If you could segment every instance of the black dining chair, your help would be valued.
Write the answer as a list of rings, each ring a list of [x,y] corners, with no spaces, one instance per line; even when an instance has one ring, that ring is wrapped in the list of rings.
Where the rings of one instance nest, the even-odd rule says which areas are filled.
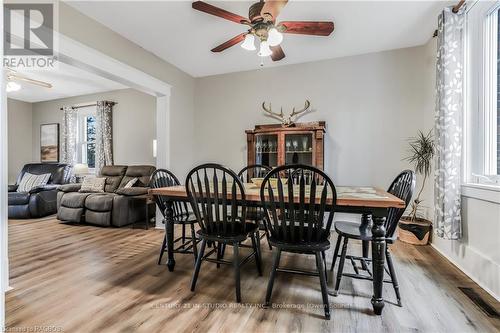
[[[351,222],[337,221],[333,224],[338,235],[336,246],[334,252],[331,270],[334,268],[342,240],[343,239],[342,251],[340,255],[339,266],[337,270],[337,276],[334,295],[337,296],[342,276],[346,276],[358,279],[372,280],[372,273],[369,267],[371,260],[364,256],[347,255],[347,248],[349,239],[368,241],[372,239],[370,224],[359,224]],[[394,266],[390,252],[390,245],[394,243],[397,237],[395,233],[398,223],[412,197],[416,181],[415,173],[410,170],[405,170],[398,175],[393,181],[387,191],[405,202],[405,208],[390,208],[384,225],[386,230],[386,255],[387,267],[384,267],[391,280],[384,280],[385,283],[392,283],[397,299],[398,305],[402,306],[398,283]],[[346,259],[350,260],[355,273],[343,273],[344,265]],[[360,267],[356,266],[356,261],[360,262],[363,270],[367,271],[367,274],[360,274]]]
[[[304,275],[319,276],[325,314],[326,319],[330,319],[330,312],[328,299],[327,280],[324,253],[330,247],[329,236],[334,214],[336,202],[336,189],[330,178],[322,171],[314,167],[303,165],[289,165],[275,168],[266,176],[261,186],[260,194],[265,216],[266,227],[269,233],[269,241],[273,248],[273,263],[267,290],[265,304],[269,307],[276,272],[296,273]],[[310,255],[315,255],[317,272],[278,267],[282,251]],[[295,170],[298,181],[294,186],[291,168]],[[312,176],[310,184],[306,184],[306,176],[309,172]],[[275,188],[270,182],[272,178],[277,178]],[[286,183],[279,175],[287,175]]]
[[[174,249],[174,253],[190,253],[194,254],[195,261],[197,256],[197,240],[194,225],[197,221],[195,216],[189,212],[187,203],[178,201],[173,203],[173,216],[174,224],[182,225],[182,232],[181,236],[174,240],[174,245],[180,241],[180,245]],[[151,175],[150,186],[152,188],[157,188],[180,185],[180,183],[176,176],[171,171],[164,169],[158,169]],[[163,224],[165,221],[167,202],[165,197],[160,195],[156,195],[155,200],[157,205],[164,217]],[[162,244],[158,261],[158,265],[160,264],[164,253],[167,251],[167,240],[165,234]],[[186,225],[189,225],[191,232],[191,238],[186,238]]]
[[[238,176],[242,182],[251,183],[251,178],[264,178],[272,169],[271,167],[259,164],[251,165],[245,167],[239,171]],[[258,207],[247,207],[247,214],[246,219],[255,221],[259,226],[259,230],[264,232],[260,236],[260,240],[267,236],[267,232],[264,223],[264,215],[262,208]],[[268,244],[270,251],[272,248],[268,240]]]
[[[240,279],[240,267],[254,257],[259,275],[262,275],[260,253],[260,238],[258,234],[258,224],[246,221],[246,200],[244,187],[238,175],[229,169],[217,164],[209,163],[194,168],[188,175],[186,181],[186,190],[193,211],[200,227],[198,235],[201,240],[201,245],[199,255],[197,259],[191,282],[191,290],[194,292],[202,261],[207,261],[222,264],[231,264],[234,268],[237,302],[241,302]],[[239,253],[240,248],[250,247],[242,243],[250,237],[252,242],[252,252],[240,262]],[[233,257],[232,262],[222,259],[222,250],[226,245],[233,246]],[[213,242],[217,246],[205,255],[206,242]],[[216,258],[209,257],[216,252]]]

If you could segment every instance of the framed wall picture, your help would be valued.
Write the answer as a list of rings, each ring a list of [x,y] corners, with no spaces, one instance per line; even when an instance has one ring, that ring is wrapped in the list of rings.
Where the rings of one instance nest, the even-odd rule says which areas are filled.
[[[59,123],[53,123],[49,124],[44,124],[40,125],[40,154],[42,163],[50,163],[59,162]]]

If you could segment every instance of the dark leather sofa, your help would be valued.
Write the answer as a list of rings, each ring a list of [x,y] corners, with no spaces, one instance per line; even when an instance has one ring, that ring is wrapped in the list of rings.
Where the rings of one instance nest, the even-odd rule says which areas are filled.
[[[57,218],[62,221],[68,222],[85,223],[102,226],[114,226],[119,227],[145,220],[145,205],[133,198],[148,193],[150,177],[156,168],[152,166],[145,165],[133,166],[113,165],[115,166],[106,166],[101,169],[100,176],[106,178],[104,193],[83,193],[79,192],[81,184],[70,184],[59,187],[57,198]],[[138,178],[137,184],[130,188],[123,188],[132,178]],[[154,210],[151,210],[149,214],[154,215]]]
[[[71,167],[66,164],[31,163],[33,164],[26,164],[21,171],[18,177],[15,185],[8,185],[8,217],[12,219],[19,219],[38,218],[57,213],[57,208],[56,204],[57,192],[57,188],[61,185],[69,182],[71,175]],[[23,176],[27,172],[38,175],[50,173],[51,176],[47,184],[33,189],[29,192],[17,192],[17,188]]]

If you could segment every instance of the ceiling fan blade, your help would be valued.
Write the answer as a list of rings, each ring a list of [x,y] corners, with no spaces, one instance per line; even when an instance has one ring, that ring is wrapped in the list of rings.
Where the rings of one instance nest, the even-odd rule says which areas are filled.
[[[270,15],[273,22],[274,21],[275,21],[277,17],[280,13],[283,7],[287,4],[288,0],[269,0],[265,1],[264,5],[261,11],[261,16],[265,17],[266,15]]]
[[[276,45],[278,46],[271,46],[270,49],[272,50],[271,59],[274,61],[278,61],[284,58],[285,56],[283,50],[280,45]]]
[[[203,1],[196,1],[192,3],[192,8],[212,15],[226,19],[232,21],[236,23],[248,22],[248,19],[236,14],[227,11],[209,4]]]
[[[285,21],[279,23],[280,32],[281,31],[285,33],[296,34],[312,35],[323,36],[328,36],[333,32],[334,28],[334,22],[304,21]]]
[[[220,52],[239,43],[244,40],[244,39],[247,34],[247,32],[240,34],[225,42],[216,47],[211,50],[213,52]]]
[[[47,88],[51,88],[54,87],[50,83],[38,80],[32,79],[22,76],[15,74],[10,74],[6,76],[9,81],[13,80],[22,81],[35,85],[36,85]]]

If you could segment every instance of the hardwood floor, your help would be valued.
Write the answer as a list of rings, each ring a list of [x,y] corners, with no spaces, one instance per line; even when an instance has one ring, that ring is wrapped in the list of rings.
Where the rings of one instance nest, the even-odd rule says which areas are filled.
[[[395,296],[391,285],[385,285],[384,292],[387,302],[382,316],[373,316],[370,303],[371,285],[370,281],[343,279],[339,297],[330,297],[332,320],[324,321],[320,289],[318,278],[278,273],[273,292],[274,309],[264,309],[259,306],[264,300],[271,261],[271,251],[262,243],[264,275],[260,278],[252,261],[242,268],[242,306],[236,306],[232,267],[221,267],[218,272],[215,264],[203,262],[196,290],[193,294],[189,288],[193,262],[192,255],[177,255],[176,271],[171,274],[164,265],[158,266],[156,262],[164,231],[155,230],[103,228],[81,225],[65,225],[52,218],[37,220],[9,220],[10,285],[14,288],[6,294],[6,318],[8,327],[17,328],[49,327],[54,332],[143,332],[214,331],[234,332],[298,331],[375,332],[381,331],[470,332],[500,332],[500,320],[489,317],[457,287],[471,287],[499,311],[499,304],[430,247],[416,247],[400,243],[392,247],[399,278],[404,307],[394,306]],[[282,264],[313,269],[315,263],[313,257],[282,254]],[[331,250],[326,261],[331,263]],[[333,280],[329,275],[329,286]]]

